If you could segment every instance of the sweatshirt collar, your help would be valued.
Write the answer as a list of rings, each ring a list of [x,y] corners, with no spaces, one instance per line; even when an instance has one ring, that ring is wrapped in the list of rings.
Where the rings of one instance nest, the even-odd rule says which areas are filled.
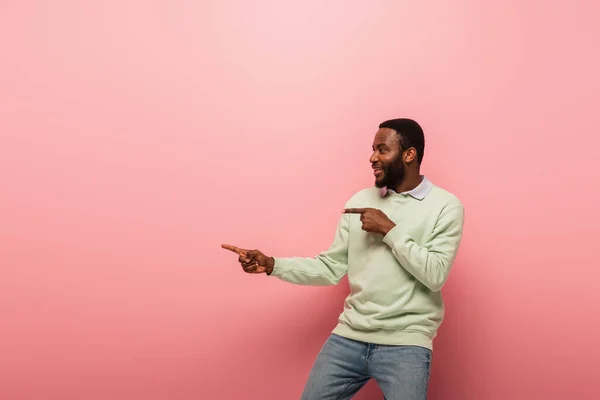
[[[427,179],[424,175],[420,176],[423,178],[420,184],[412,190],[398,193],[405,196],[409,195],[418,200],[423,200],[429,193],[432,190],[433,186],[432,182]],[[385,187],[381,189],[380,193],[382,197],[386,196],[390,193],[397,193],[393,190]]]

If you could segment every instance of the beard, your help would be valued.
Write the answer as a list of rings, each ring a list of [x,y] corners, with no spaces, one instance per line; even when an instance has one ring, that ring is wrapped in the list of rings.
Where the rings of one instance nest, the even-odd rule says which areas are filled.
[[[387,187],[391,189],[396,189],[403,181],[405,177],[405,170],[404,166],[401,161],[386,166],[382,166],[383,176],[375,180],[375,186],[378,188],[382,188]]]

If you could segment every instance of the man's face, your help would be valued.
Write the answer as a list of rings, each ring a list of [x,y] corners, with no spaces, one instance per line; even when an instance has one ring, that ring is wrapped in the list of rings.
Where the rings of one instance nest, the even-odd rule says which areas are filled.
[[[377,132],[374,138],[373,145],[373,153],[370,159],[375,177],[375,183],[376,187],[380,188],[384,187],[395,188],[404,180],[405,172],[405,167],[402,158],[402,153],[398,136],[394,130],[387,128],[380,128]]]

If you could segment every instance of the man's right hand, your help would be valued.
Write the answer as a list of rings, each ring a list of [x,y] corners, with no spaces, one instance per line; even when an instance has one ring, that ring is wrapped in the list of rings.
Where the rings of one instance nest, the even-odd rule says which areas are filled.
[[[272,272],[274,267],[274,259],[267,256],[258,250],[252,250],[242,249],[228,244],[224,244],[220,247],[238,254],[238,260],[245,272],[254,274],[265,273],[269,276]]]

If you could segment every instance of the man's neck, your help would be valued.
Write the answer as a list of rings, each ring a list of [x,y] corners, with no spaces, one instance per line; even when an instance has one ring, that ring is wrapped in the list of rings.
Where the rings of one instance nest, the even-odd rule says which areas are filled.
[[[412,174],[407,174],[404,180],[393,189],[397,193],[401,193],[410,191],[414,189],[423,181],[423,177],[421,176],[419,172]]]

